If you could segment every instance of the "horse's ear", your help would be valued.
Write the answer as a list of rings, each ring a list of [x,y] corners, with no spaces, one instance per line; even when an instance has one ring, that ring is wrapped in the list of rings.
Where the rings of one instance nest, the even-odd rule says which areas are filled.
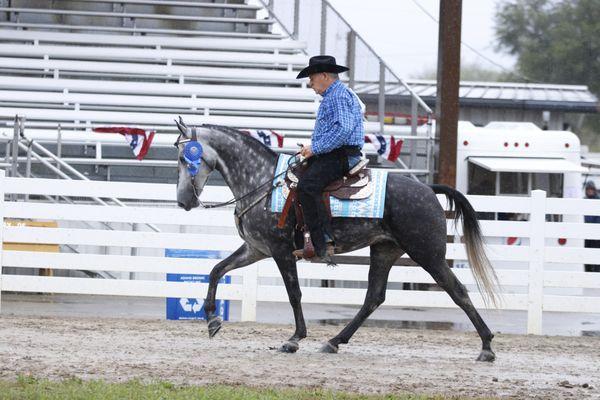
[[[187,137],[187,127],[181,118],[181,116],[178,122],[178,120],[175,120],[175,122],[178,128],[181,133],[182,134]]]
[[[187,128],[187,123],[186,125],[182,118],[183,117],[179,116],[179,120],[180,124],[186,128]]]

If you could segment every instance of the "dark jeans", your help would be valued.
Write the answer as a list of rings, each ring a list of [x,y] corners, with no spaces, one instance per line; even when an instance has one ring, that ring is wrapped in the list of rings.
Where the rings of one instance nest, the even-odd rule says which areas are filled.
[[[325,237],[325,233],[332,237],[328,213],[322,200],[323,189],[332,182],[343,177],[348,170],[348,159],[345,151],[341,149],[337,149],[332,152],[320,155],[315,155],[308,159],[308,166],[298,183],[297,190],[298,198],[302,207],[305,222],[310,232],[316,254],[321,257],[325,255],[326,250]]]

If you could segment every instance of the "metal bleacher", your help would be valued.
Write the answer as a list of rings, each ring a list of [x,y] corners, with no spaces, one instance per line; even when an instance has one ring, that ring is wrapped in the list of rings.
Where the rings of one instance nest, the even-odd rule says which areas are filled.
[[[275,19],[258,17],[262,7],[239,1],[213,2],[152,0],[52,1],[42,7],[40,2],[24,0],[0,0],[0,141],[7,143],[12,139],[15,114],[25,117],[25,135],[58,153],[85,174],[97,179],[173,182],[176,178],[174,169],[164,170],[165,166],[173,166],[176,159],[172,145],[176,133],[173,118],[180,115],[190,124],[210,123],[250,129],[274,129],[285,136],[285,149],[294,148],[297,142],[308,140],[318,106],[318,97],[301,81],[295,79],[298,70],[307,64],[306,43],[272,31]],[[116,135],[96,134],[90,130],[99,125],[133,126],[157,131],[156,136],[146,160],[132,162],[132,156],[123,139]],[[386,125],[386,132],[401,135],[410,133],[410,127]],[[367,132],[379,132],[383,126],[377,122],[364,122]],[[34,172],[44,177],[40,164]],[[135,170],[131,165],[146,166]],[[57,143],[59,130],[62,139]]]

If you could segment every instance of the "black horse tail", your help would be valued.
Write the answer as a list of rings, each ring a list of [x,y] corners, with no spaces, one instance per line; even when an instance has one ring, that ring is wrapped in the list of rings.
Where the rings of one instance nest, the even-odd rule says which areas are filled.
[[[451,187],[445,185],[433,184],[431,187],[435,194],[443,194],[447,197],[450,210],[454,209],[455,213],[455,225],[462,217],[463,223],[463,231],[468,259],[478,288],[483,298],[485,304],[491,303],[497,307],[499,300],[499,284],[497,276],[491,265],[489,260],[485,253],[480,225],[475,211],[470,203],[463,194]]]

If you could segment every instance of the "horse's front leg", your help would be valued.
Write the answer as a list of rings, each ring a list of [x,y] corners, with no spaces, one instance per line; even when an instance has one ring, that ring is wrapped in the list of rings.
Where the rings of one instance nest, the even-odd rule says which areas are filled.
[[[222,319],[215,315],[216,306],[215,305],[215,300],[218,282],[225,274],[231,271],[251,264],[267,257],[245,243],[228,257],[217,264],[210,273],[209,286],[204,304],[204,308],[208,324],[209,336],[211,338],[215,336],[222,326]]]
[[[292,254],[291,249],[282,255],[274,257],[284,282],[293,311],[296,325],[296,329],[293,335],[278,349],[282,352],[293,353],[299,349],[299,341],[307,336],[306,326],[301,305],[301,292],[298,279],[296,261]]]

